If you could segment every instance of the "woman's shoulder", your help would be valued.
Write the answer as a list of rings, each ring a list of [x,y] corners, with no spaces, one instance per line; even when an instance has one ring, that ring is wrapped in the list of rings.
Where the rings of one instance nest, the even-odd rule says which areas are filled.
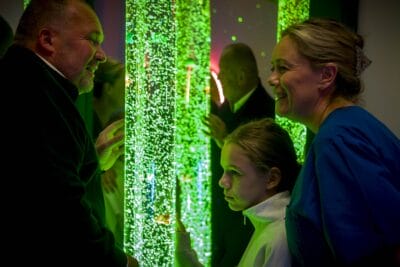
[[[399,143],[399,140],[390,129],[372,114],[360,106],[349,106],[351,107],[340,108],[333,111],[326,119],[321,126],[315,139],[320,142],[334,142],[335,140],[354,143],[355,141],[360,142],[364,142],[374,144],[379,140],[382,141],[382,139],[391,140],[391,142]]]

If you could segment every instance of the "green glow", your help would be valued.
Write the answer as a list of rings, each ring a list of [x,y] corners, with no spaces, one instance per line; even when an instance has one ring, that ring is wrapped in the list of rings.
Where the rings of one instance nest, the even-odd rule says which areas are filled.
[[[210,140],[203,132],[202,118],[209,112],[209,105],[210,97],[207,90],[209,84],[210,62],[210,47],[211,43],[210,36],[210,13],[209,0],[176,0],[177,32],[177,92],[176,101],[177,105],[176,112],[177,116],[176,125],[176,152],[177,163],[176,170],[181,190],[179,200],[181,218],[187,229],[191,233],[192,245],[204,266],[208,266],[211,256],[211,229],[210,225],[211,217],[210,159]]]
[[[174,13],[175,6],[172,1],[126,0],[126,32],[128,41],[126,45],[126,64],[128,79],[133,82],[126,89],[126,130],[125,211],[125,231],[124,238],[126,251],[137,258],[142,266],[173,266],[173,254],[175,203],[175,163],[174,144],[175,140],[176,70],[176,27]]]
[[[29,0],[25,0],[23,1],[24,9],[25,9],[29,3],[31,1]]]
[[[278,20],[277,39],[279,42],[281,31],[287,27],[291,24],[309,18],[309,12],[310,0],[278,0]],[[293,141],[299,161],[302,162],[304,161],[304,148],[306,140],[306,127],[302,124],[291,121],[288,119],[281,117],[277,115],[275,120],[283,127],[288,131]]]
[[[138,258],[141,266],[173,266],[175,208],[179,208],[182,220],[190,233],[200,260],[207,266],[211,251],[210,214],[210,201],[209,138],[203,133],[201,120],[208,111],[209,96],[207,92],[209,74],[210,28],[209,0],[161,0],[157,1],[145,0],[126,0],[126,65],[128,77],[131,83],[126,90],[126,130],[125,225],[125,248],[128,253]],[[180,187],[178,198],[176,198],[177,180]]]
[[[281,31],[290,25],[294,23],[302,21],[308,18],[309,16],[310,0],[279,0],[278,7],[278,25],[277,36],[279,41]]]

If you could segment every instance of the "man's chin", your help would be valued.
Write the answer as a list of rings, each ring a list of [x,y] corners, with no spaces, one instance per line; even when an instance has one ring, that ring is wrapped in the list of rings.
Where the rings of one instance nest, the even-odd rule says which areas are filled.
[[[83,84],[81,83],[78,87],[78,91],[80,95],[86,93],[88,93],[92,91],[94,86],[93,82],[89,82],[91,83],[83,83]]]

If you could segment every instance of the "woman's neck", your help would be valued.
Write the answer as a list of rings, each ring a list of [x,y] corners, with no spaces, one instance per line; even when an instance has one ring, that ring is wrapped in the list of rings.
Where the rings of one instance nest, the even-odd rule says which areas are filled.
[[[312,121],[308,126],[312,132],[317,133],[321,125],[329,115],[331,113],[335,110],[339,108],[341,108],[356,105],[351,101],[340,96],[332,99],[324,105],[321,112],[319,112],[314,116]]]

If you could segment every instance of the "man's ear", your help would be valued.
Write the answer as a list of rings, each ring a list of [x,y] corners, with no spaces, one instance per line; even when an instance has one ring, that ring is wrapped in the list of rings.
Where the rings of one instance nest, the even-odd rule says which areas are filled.
[[[45,29],[42,29],[39,34],[38,41],[37,46],[38,44],[38,49],[44,53],[48,54],[52,54],[54,51],[54,33],[49,29]]]
[[[269,170],[268,175],[268,177],[266,187],[266,189],[270,190],[275,189],[277,188],[282,178],[281,172],[279,168],[275,167],[273,167]]]
[[[336,78],[337,74],[337,70],[338,68],[336,64],[332,63],[326,63],[321,69],[321,77],[320,81],[321,89],[323,90],[326,88],[332,88]]]

